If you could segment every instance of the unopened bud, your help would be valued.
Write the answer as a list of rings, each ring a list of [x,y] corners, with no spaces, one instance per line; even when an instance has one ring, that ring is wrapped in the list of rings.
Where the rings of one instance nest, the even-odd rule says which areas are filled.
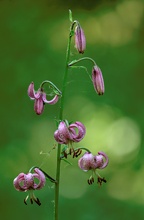
[[[86,41],[85,36],[83,30],[79,24],[78,24],[75,29],[75,46],[79,53],[84,53],[84,51],[86,47]]]
[[[92,72],[92,80],[94,87],[95,91],[99,94],[97,95],[103,95],[104,93],[105,88],[104,87],[104,82],[102,73],[99,67],[98,66],[94,66]]]

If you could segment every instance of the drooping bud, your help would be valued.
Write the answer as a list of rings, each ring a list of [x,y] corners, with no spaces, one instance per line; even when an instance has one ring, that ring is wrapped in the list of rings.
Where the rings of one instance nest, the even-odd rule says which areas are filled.
[[[86,47],[86,41],[83,29],[81,28],[80,24],[78,24],[75,29],[75,46],[79,53],[84,53],[84,51]]]
[[[94,66],[92,72],[92,80],[94,87],[94,88],[98,95],[103,95],[105,90],[104,86],[104,82],[102,73],[99,67],[98,66]]]

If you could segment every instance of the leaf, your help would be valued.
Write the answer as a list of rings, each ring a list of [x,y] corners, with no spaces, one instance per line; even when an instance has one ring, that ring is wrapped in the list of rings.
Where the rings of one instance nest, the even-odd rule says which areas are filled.
[[[76,62],[77,64],[77,60],[74,60],[67,65],[70,66],[71,66],[75,64]]]
[[[72,12],[69,8],[69,18],[70,22],[73,22],[72,13]]]
[[[72,166],[73,164],[66,160],[67,159],[62,158],[61,160],[62,160]]]

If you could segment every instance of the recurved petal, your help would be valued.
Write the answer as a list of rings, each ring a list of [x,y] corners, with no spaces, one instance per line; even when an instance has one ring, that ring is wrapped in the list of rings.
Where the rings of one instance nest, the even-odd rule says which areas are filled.
[[[34,189],[37,189],[38,190],[44,187],[46,180],[45,176],[43,172],[37,168],[34,169],[35,174],[34,172],[33,177],[38,179],[39,181],[39,183],[34,183]]]
[[[26,191],[27,189],[28,188],[24,185],[25,175],[24,173],[21,173],[14,179],[13,184],[16,190],[21,191]]]
[[[79,123],[78,121],[74,123],[69,126],[69,131],[70,129],[73,140],[77,142],[81,141],[84,137],[86,132],[85,126],[80,122]],[[77,133],[76,131],[77,128]]]
[[[61,122],[60,123],[58,127],[58,129],[60,136],[63,135],[66,139],[70,139],[71,141],[71,137],[72,138],[68,128],[65,122],[63,121]]]
[[[101,151],[97,153],[105,158],[105,162],[103,162],[103,163],[99,168],[99,169],[103,169],[104,168],[108,165],[109,161],[109,160],[108,156],[103,152]]]
[[[51,104],[52,105],[58,102],[59,96],[57,95],[54,96],[54,98],[48,101],[46,98],[46,93],[43,92],[42,98],[45,104],[46,103]]]
[[[35,99],[35,94],[34,87],[34,83],[33,82],[29,85],[28,90],[28,95],[31,99]]]
[[[54,137],[56,141],[60,144],[67,144],[68,143],[68,139],[65,138],[64,135],[60,134],[58,130],[57,129],[54,133]]]

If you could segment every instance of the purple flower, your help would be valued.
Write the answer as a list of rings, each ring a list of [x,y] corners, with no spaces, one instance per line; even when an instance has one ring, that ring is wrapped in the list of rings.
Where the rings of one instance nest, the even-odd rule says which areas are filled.
[[[34,107],[34,109],[37,115],[38,113],[38,115],[42,114],[42,113],[44,109],[44,104],[46,103],[51,104],[51,105],[56,103],[58,101],[59,97],[57,94],[56,94],[52,100],[48,101],[46,98],[46,93],[42,91],[44,90],[41,88],[39,88],[39,89],[36,93],[34,89],[34,84],[33,82],[29,85],[28,90],[28,96],[33,100],[35,100]]]
[[[99,94],[97,95],[103,95],[104,93],[105,88],[104,87],[104,82],[102,73],[99,67],[98,66],[94,66],[92,72],[92,80],[94,87],[95,91]]]
[[[83,30],[79,24],[78,24],[75,29],[75,46],[79,53],[84,53],[84,51],[86,47],[86,41],[85,36]]]
[[[108,159],[107,155],[103,152],[98,152],[98,155],[94,156],[93,154],[92,156],[92,153],[87,152],[79,159],[78,164],[79,166],[82,170],[87,171],[92,169],[93,170],[97,169],[101,169],[105,168],[108,164]],[[105,158],[105,163],[104,161]]]
[[[79,142],[84,138],[86,131],[85,127],[82,123],[77,121],[77,122],[70,124],[70,125],[64,121],[61,121],[58,127],[58,131],[57,129],[54,133],[54,137],[57,142],[61,144],[68,144],[72,142]]]
[[[42,205],[41,204],[38,198],[36,198],[33,192],[33,190],[39,190],[44,187],[46,181],[45,176],[42,171],[41,171],[37,168],[35,168],[34,171],[34,173],[29,173],[27,174],[21,173],[15,178],[13,182],[14,186],[17,191],[22,191],[24,192],[29,191],[29,195],[25,198],[24,202],[27,206],[27,204],[26,202],[30,195],[30,200],[32,205],[34,200],[38,205]],[[36,178],[38,181],[35,182]]]
[[[92,174],[88,180],[88,184],[91,185],[93,182],[94,184],[94,178],[93,174],[97,175],[98,179],[97,183],[101,185],[103,181],[104,182],[106,183],[106,182],[105,178],[102,178],[98,173],[96,170],[97,169],[104,169],[108,164],[109,160],[107,155],[103,152],[98,152],[98,155],[95,155],[95,156],[90,153],[91,152],[87,152],[79,159],[78,164],[78,165],[83,171],[87,171],[92,170]]]

